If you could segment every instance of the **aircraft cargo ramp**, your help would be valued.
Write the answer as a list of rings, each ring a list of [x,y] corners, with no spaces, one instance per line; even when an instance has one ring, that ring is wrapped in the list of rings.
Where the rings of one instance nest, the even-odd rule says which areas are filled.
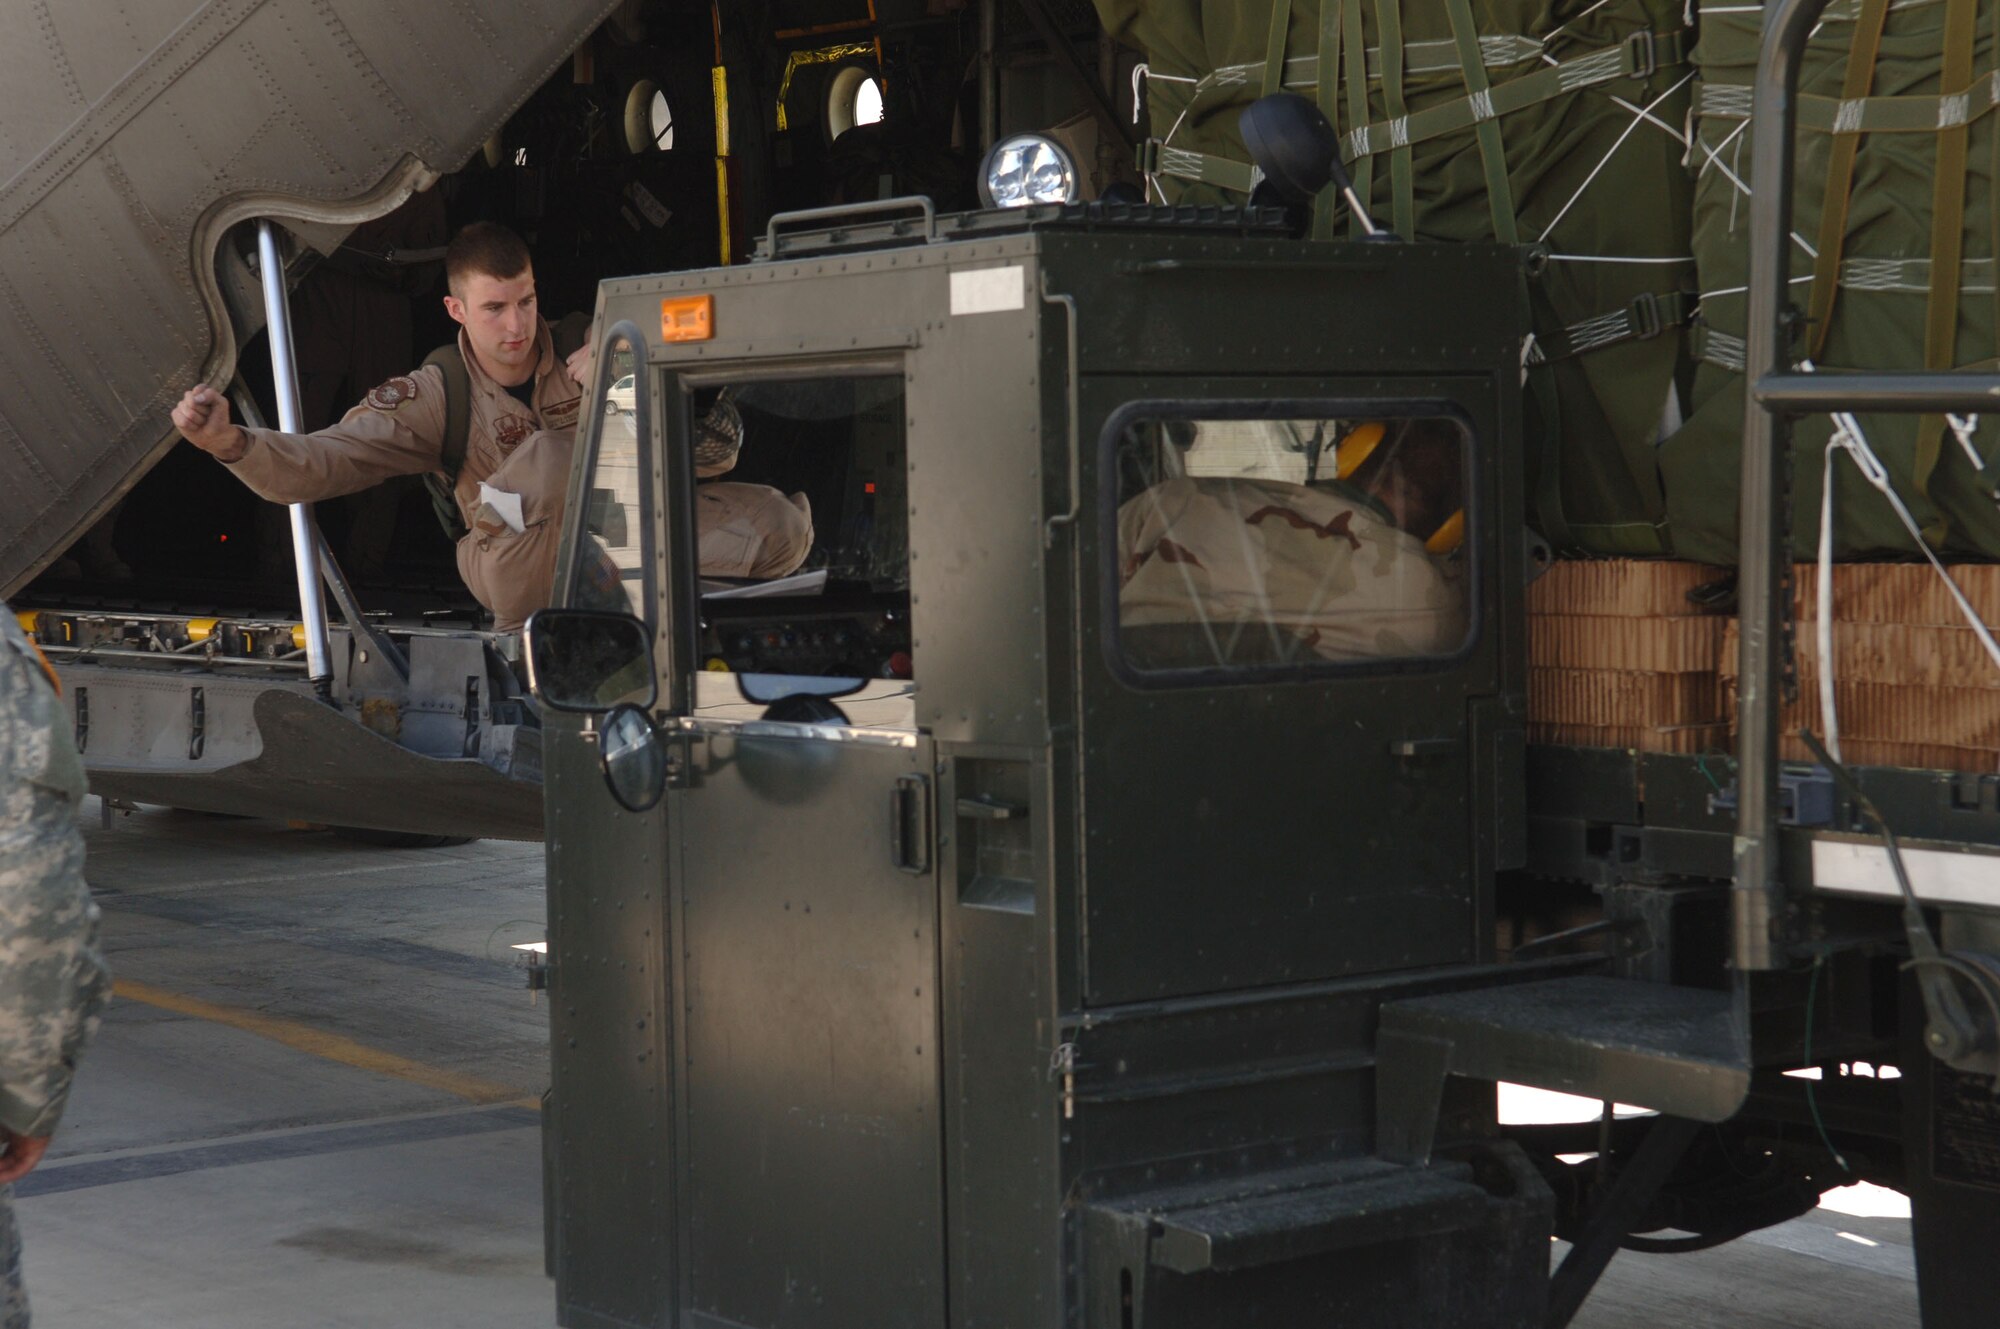
[[[243,338],[263,325],[255,282],[225,234],[250,218],[274,217],[310,246],[330,250],[352,226],[390,211],[419,184],[462,165],[614,6],[604,0],[484,0],[475,7],[294,0],[106,0],[67,6],[0,0],[0,21],[15,37],[0,52],[7,132],[0,136],[0,292],[12,331],[0,350],[0,568],[0,596],[11,596],[117,500],[174,444],[168,411],[183,391],[199,382],[229,383]]]
[[[11,41],[0,52],[5,129],[0,135],[0,302],[11,325],[0,352],[0,597],[44,623],[37,637],[62,676],[93,787],[108,798],[429,835],[535,838],[542,832],[538,729],[481,633],[426,625],[384,650],[381,618],[342,589],[332,707],[317,700],[287,642],[227,643],[227,618],[299,619],[287,553],[248,495],[204,459],[176,455],[170,408],[189,387],[257,381],[262,355],[243,351],[266,325],[255,222],[275,222],[278,254],[292,281],[339,249],[351,231],[468,163],[615,7],[609,0],[483,0],[468,6],[397,5],[368,0],[110,0],[67,6],[0,0]],[[436,558],[420,567],[397,552],[395,570],[365,606],[445,614],[465,604],[437,591]],[[96,523],[106,540],[122,501],[157,467],[153,498],[122,505],[129,540],[121,560],[78,539]],[[200,540],[234,555],[230,581],[202,562]],[[190,640],[188,624],[207,624],[214,641]]]
[[[362,826],[424,834],[446,825],[459,835],[505,839],[539,839],[542,832],[540,784],[510,777],[473,758],[439,759],[419,755],[348,720],[315,699],[304,685],[276,686],[225,681],[204,687],[235,712],[225,748],[233,758],[205,768],[190,761],[185,771],[163,770],[159,762],[136,760],[124,765],[117,757],[91,762],[92,789],[110,799],[142,799],[192,809]],[[101,684],[108,670],[76,675]]]

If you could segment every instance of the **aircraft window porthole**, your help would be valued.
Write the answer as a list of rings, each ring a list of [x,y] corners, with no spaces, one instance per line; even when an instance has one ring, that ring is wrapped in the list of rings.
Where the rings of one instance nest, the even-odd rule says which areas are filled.
[[[873,77],[864,80],[856,95],[854,120],[857,125],[880,123],[884,116],[883,98],[879,81]]]
[[[672,151],[675,141],[675,126],[672,108],[664,91],[653,80],[641,80],[630,89],[625,105],[624,133],[627,150],[633,154]]]
[[[835,139],[856,126],[880,123],[886,117],[880,78],[864,65],[853,64],[840,67],[828,84],[826,122],[829,137]]]
[[[656,91],[652,99],[650,121],[653,145],[660,151],[671,151],[674,145],[674,126],[671,108],[663,92]]]

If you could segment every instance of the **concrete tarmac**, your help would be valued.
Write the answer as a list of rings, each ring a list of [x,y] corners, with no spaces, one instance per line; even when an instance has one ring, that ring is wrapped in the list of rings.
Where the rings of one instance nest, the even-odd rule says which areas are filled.
[[[532,1005],[511,943],[541,939],[545,914],[541,845],[488,842],[430,850],[380,850],[276,823],[147,809],[99,825],[97,799],[85,806],[89,878],[99,901],[119,994],[82,1066],[67,1117],[46,1162],[17,1189],[37,1329],[306,1329],[395,1326],[544,1329],[553,1324],[553,1288],[543,1274],[538,1098],[547,1085],[546,1008]]]
[[[71,1107],[48,1160],[19,1188],[26,1271],[39,1329],[549,1329],[554,1299],[542,1266],[538,1100],[547,1083],[546,1009],[530,1003],[513,943],[540,939],[545,915],[541,845],[489,842],[432,850],[380,850],[269,822],[144,809],[101,825],[97,799],[85,807],[89,866],[121,992],[81,1070]],[[1906,1218],[1825,1210],[1711,1252],[1675,1257],[1620,1255],[1575,1323],[1582,1329],[1893,1329],[1918,1324]]]

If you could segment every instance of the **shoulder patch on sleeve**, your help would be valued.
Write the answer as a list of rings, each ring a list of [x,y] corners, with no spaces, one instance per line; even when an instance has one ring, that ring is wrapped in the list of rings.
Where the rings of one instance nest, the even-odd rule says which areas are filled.
[[[418,395],[418,385],[415,379],[409,376],[397,376],[389,379],[370,391],[365,400],[368,406],[379,411],[393,411],[404,402],[416,399]]]

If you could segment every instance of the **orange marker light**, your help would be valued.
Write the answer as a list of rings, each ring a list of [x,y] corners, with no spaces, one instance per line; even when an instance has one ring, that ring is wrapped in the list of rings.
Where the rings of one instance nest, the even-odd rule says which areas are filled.
[[[664,342],[686,342],[710,340],[713,336],[713,296],[706,294],[665,299],[661,301],[661,337]]]

